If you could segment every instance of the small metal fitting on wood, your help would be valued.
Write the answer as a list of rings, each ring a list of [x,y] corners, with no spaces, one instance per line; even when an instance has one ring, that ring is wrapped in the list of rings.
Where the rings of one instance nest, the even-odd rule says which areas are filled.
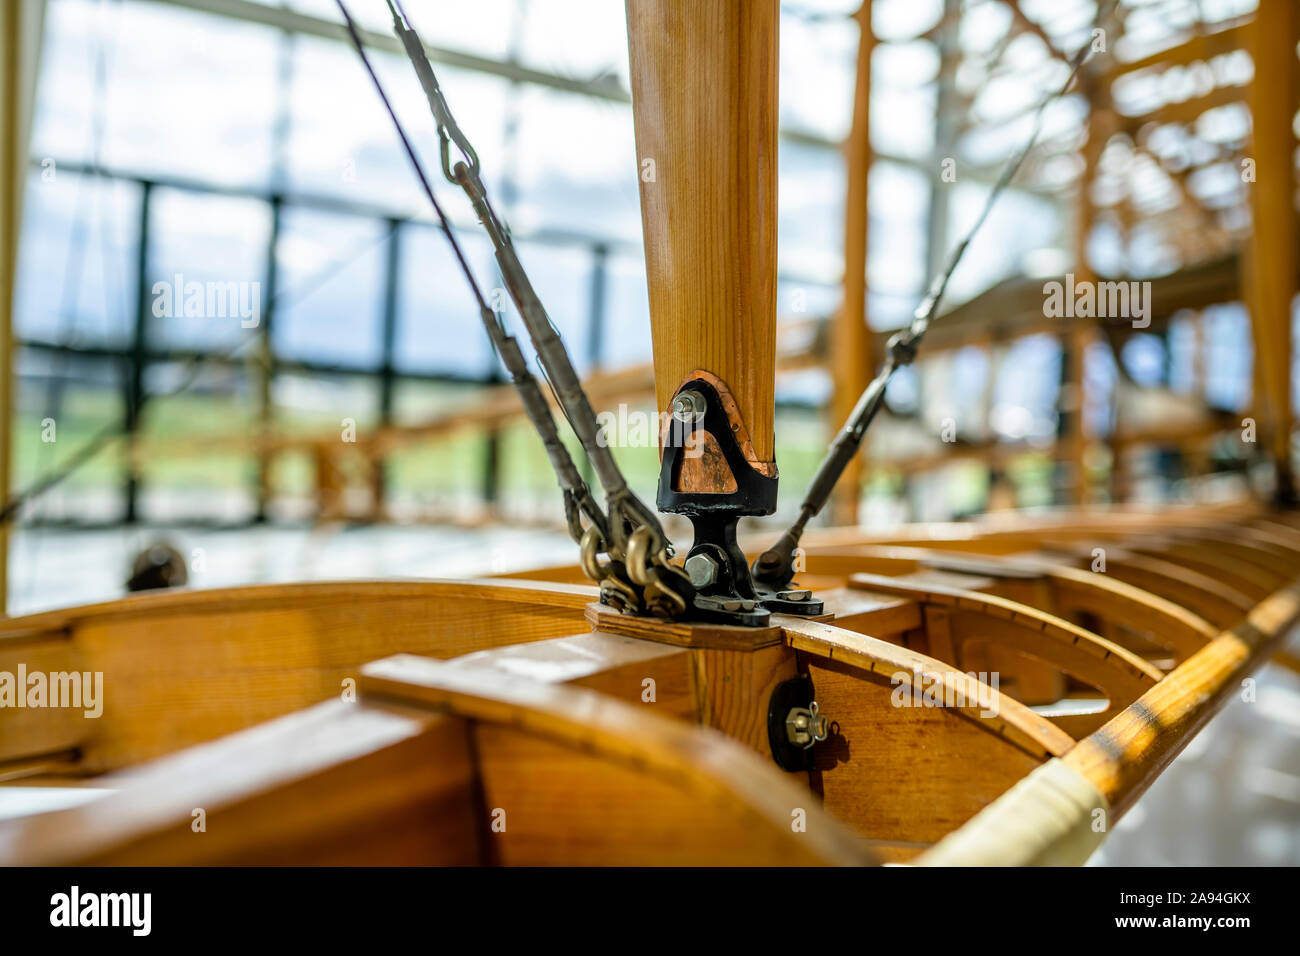
[[[812,701],[807,708],[797,707],[790,709],[785,722],[787,739],[791,744],[806,750],[812,748],[815,743],[826,740],[829,735],[829,721],[819,714],[819,708],[816,701]]]

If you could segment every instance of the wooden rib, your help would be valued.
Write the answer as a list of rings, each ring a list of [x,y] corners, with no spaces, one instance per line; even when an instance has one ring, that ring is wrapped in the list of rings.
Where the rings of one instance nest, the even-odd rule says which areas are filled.
[[[1287,533],[1274,526],[1237,525],[1235,530],[1245,540],[1276,549],[1280,553],[1287,555],[1287,560],[1300,565],[1300,537],[1293,532]]]
[[[879,640],[822,623],[788,619],[785,625],[789,645],[798,650],[822,712],[831,722],[832,736],[814,749],[813,787],[821,793],[826,808],[856,829],[874,851],[894,860],[907,860],[964,823],[1052,754],[1066,752],[1073,744],[1072,738],[1032,711],[942,662]],[[913,706],[913,686],[922,692],[933,685],[962,695],[950,706]]]
[[[1118,547],[1106,547],[1105,552],[1105,573],[1111,577],[1165,598],[1192,611],[1219,628],[1227,627],[1239,621],[1254,606],[1251,600],[1218,580],[1196,571],[1162,559],[1130,553]],[[1086,567],[1091,563],[1090,549],[1084,549],[1081,564]]]
[[[1074,737],[1093,731],[1161,678],[1161,672],[1140,657],[1114,643],[1062,619],[1023,604],[987,594],[872,575],[854,575],[850,585],[872,590],[907,595],[946,612],[957,666],[968,666],[966,645],[976,642],[1018,653],[1048,664],[1094,687],[1107,696],[1109,706],[1099,713],[1060,715],[1049,719]]]
[[[807,791],[784,777],[778,770],[715,731],[687,726],[586,689],[542,683],[400,654],[365,666],[362,673],[363,700],[394,700],[441,709],[473,721],[487,807],[506,811],[506,832],[489,836],[491,857],[505,863],[599,864],[614,863],[862,863],[871,861],[839,824],[819,809]],[[792,832],[793,811],[803,811],[807,832]]]
[[[0,861],[7,865],[93,865],[464,864],[478,862],[470,757],[464,723],[430,713],[390,707],[364,707],[335,700],[96,782],[114,793],[76,808],[0,822]],[[206,812],[205,831],[194,831],[196,808]]]
[[[1155,643],[1173,652],[1176,660],[1181,661],[1202,647],[1219,632],[1213,625],[1179,605],[1160,596],[1102,574],[1061,566],[1044,569],[1044,574],[1050,585],[1056,608],[1090,612],[1103,619],[1118,621],[1128,628],[1142,632]]]
[[[1112,60],[1103,79],[1104,85],[1108,87],[1119,77],[1142,70],[1185,65],[1199,61],[1207,62],[1216,55],[1240,49],[1244,46],[1247,38],[1246,29],[1241,23],[1213,32],[1199,32],[1180,44],[1159,51],[1129,62]]]
[[[1046,582],[1049,602],[1055,610],[1085,611],[1124,623],[1126,627],[1146,633],[1155,644],[1172,651],[1180,661],[1217,635],[1219,629],[1185,608],[1158,595],[1108,577],[1047,560],[1023,556],[978,555],[921,548],[867,546],[854,548],[847,547],[809,556],[808,565],[826,574],[831,568],[847,577],[863,571],[897,577],[923,570],[956,571],[994,579],[994,592],[1011,598],[1009,582]],[[855,606],[847,596],[856,592],[848,587],[832,594],[826,609],[836,614],[835,624],[881,636],[881,629],[872,630],[869,620],[861,629],[843,618]],[[862,595],[869,607],[883,603],[881,595]],[[918,618],[912,627],[921,626]],[[1021,601],[1035,606],[1035,601]]]
[[[1163,560],[1217,579],[1254,602],[1262,599],[1270,594],[1280,581],[1272,585],[1261,583],[1256,569],[1222,550],[1169,539],[1156,543],[1138,539],[1125,541],[1125,549],[1133,554],[1146,555]]]
[[[1231,531],[1183,532],[1176,536],[1176,540],[1201,548],[1210,555],[1227,554],[1252,576],[1255,581],[1269,583],[1271,593],[1290,581],[1300,569],[1300,563],[1293,552],[1271,543],[1250,539],[1247,534],[1248,529],[1235,529]]]
[[[100,774],[256,724],[338,695],[363,661],[402,650],[447,657],[498,645],[571,634],[584,629],[583,607],[595,597],[595,588],[504,581],[301,583],[297,584],[141,595],[106,604],[48,612],[0,621],[0,670],[15,671],[18,664],[54,654],[59,665],[103,674],[104,710],[102,718],[69,721],[69,711],[51,708],[23,712],[24,733],[0,736],[0,764],[30,758],[55,746],[79,746],[82,754],[75,771]]]
[[[1073,738],[1025,706],[962,672],[951,664],[869,636],[824,623],[785,617],[781,623],[787,644],[796,650],[851,666],[867,673],[879,675],[887,681],[912,684],[914,674],[935,675],[966,704],[948,710],[959,712],[995,736],[1002,738],[1040,759],[1065,753],[1075,744]],[[985,712],[994,710],[997,716],[986,716]],[[980,701],[993,701],[991,707]]]

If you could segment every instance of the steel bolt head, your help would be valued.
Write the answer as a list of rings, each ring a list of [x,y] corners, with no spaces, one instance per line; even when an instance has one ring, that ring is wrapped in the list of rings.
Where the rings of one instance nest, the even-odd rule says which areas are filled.
[[[674,417],[683,422],[690,422],[697,421],[702,418],[706,410],[706,403],[703,395],[698,392],[688,389],[680,392],[673,398],[672,409]]]
[[[806,589],[792,589],[777,592],[777,598],[782,600],[799,602],[811,599],[811,591]]]
[[[700,553],[687,558],[684,564],[684,568],[693,586],[699,589],[705,588],[717,581],[718,565],[713,559],[706,554]]]

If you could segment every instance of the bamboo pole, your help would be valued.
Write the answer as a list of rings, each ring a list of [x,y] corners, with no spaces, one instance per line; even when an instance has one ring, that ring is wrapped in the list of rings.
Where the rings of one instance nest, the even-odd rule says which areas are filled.
[[[631,78],[658,406],[665,412],[677,387],[694,369],[710,372],[729,386],[760,462],[774,461],[773,429],[776,295],[778,0],[627,0]]]

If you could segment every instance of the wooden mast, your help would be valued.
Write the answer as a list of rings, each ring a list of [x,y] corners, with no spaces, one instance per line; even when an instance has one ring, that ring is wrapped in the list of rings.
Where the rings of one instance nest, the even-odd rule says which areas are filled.
[[[657,407],[664,413],[682,381],[695,370],[710,372],[729,387],[759,462],[773,462],[777,192],[778,0],[712,0],[684,3],[674,0],[627,0],[631,77],[653,343]]]

